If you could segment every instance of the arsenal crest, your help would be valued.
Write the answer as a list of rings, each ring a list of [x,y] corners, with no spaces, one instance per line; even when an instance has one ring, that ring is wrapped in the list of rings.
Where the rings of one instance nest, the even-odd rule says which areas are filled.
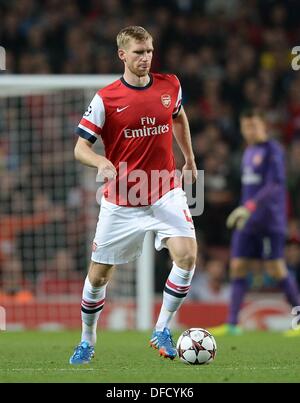
[[[161,101],[164,107],[169,108],[171,104],[171,96],[167,94],[163,94],[161,97]]]

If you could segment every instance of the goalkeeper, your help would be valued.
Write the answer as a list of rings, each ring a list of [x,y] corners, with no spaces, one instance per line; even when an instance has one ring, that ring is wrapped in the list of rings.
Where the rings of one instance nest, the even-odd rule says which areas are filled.
[[[284,251],[286,227],[286,197],[284,152],[279,143],[268,138],[266,124],[264,116],[260,111],[253,108],[244,112],[240,117],[241,131],[247,145],[242,160],[242,175],[241,180],[242,184],[241,205],[232,211],[227,220],[227,227],[234,230],[232,237],[231,248],[230,273],[231,279],[231,294],[228,323],[211,330],[217,335],[228,333],[235,334],[241,333],[241,329],[238,325],[238,316],[247,288],[247,272],[255,265],[263,266],[271,277],[277,280],[280,288],[285,295],[291,306],[300,306],[299,294],[295,280],[288,271],[284,259]],[[295,335],[300,332],[289,330],[287,335]]]

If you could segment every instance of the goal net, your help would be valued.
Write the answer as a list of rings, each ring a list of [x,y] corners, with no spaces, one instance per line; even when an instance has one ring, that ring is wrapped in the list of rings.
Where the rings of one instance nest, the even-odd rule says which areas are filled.
[[[0,77],[0,180],[1,184],[0,205],[0,307],[5,310],[7,328],[78,328],[80,324],[80,305],[82,288],[90,258],[92,241],[99,211],[96,195],[97,190],[96,171],[75,161],[73,151],[76,140],[75,129],[89,103],[97,90],[115,80],[115,76],[4,76]],[[138,263],[123,265],[116,272],[109,286],[106,306],[101,317],[101,326],[115,329],[132,328],[147,328],[151,327],[153,257],[150,248],[146,246],[144,255]],[[94,145],[97,152],[103,153],[101,141]],[[150,238],[147,245],[152,247]]]

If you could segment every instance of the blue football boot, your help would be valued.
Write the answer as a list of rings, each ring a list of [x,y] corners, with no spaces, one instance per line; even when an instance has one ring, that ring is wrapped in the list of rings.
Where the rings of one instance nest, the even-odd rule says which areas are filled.
[[[150,341],[150,345],[154,348],[159,350],[160,355],[166,358],[170,358],[172,360],[176,357],[177,353],[177,351],[174,344],[170,330],[168,328],[164,328],[164,329],[165,330],[161,331],[154,330]]]
[[[69,363],[74,365],[81,364],[88,364],[94,356],[95,352],[94,347],[89,344],[88,342],[84,341],[82,341],[77,347],[76,345],[74,352],[69,361]]]

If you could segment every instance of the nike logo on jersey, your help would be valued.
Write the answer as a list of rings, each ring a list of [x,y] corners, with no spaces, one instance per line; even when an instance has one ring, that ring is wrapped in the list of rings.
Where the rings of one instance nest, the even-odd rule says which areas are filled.
[[[118,113],[121,112],[129,107],[129,106],[129,105],[122,108],[117,108],[117,111]]]

